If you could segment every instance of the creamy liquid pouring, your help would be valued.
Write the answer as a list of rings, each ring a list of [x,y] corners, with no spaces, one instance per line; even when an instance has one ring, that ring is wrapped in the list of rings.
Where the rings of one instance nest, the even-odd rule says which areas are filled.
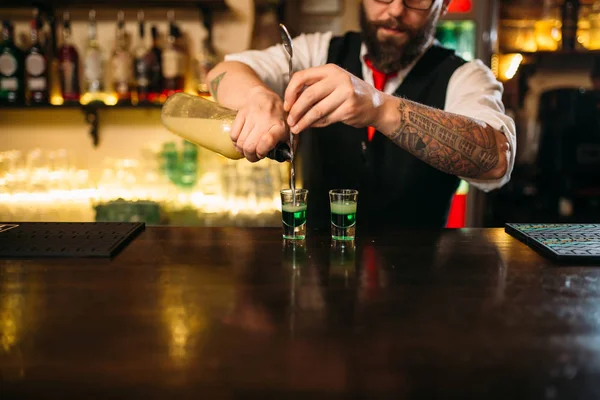
[[[165,126],[172,132],[180,136],[205,148],[231,159],[240,159],[245,157],[237,151],[231,140],[229,135],[233,121],[215,119],[197,118],[179,117],[163,116],[162,121]]]

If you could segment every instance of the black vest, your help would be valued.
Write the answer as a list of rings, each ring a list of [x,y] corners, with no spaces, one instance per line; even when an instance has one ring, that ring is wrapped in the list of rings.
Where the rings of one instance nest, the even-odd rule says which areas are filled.
[[[302,134],[301,149],[305,187],[309,190],[307,215],[309,229],[329,227],[329,202],[328,191],[335,188],[358,189],[357,232],[388,229],[401,226],[408,227],[444,227],[452,197],[459,185],[459,178],[442,172],[411,155],[378,132],[370,143],[367,137],[367,129],[357,129],[338,122],[325,128],[315,128]],[[447,87],[451,76],[465,61],[456,56],[453,51],[434,45],[424,54],[393,95],[444,110]],[[362,79],[362,68],[360,60],[361,37],[359,33],[351,32],[342,37],[336,37],[331,40],[328,55],[328,62],[339,66]]]

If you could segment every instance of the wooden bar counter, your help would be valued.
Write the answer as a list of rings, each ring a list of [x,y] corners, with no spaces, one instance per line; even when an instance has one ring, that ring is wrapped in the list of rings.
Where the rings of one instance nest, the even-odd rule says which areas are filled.
[[[328,235],[311,232],[304,246],[283,245],[279,229],[149,227],[113,259],[0,259],[0,399],[16,398],[268,398],[371,398],[600,399],[600,268],[554,265],[499,229],[432,230],[400,230],[388,235],[359,237],[354,247],[332,248]]]

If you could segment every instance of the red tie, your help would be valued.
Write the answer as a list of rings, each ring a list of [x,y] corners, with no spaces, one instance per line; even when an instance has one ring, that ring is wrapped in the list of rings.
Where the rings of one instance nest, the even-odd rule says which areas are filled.
[[[366,57],[365,62],[369,69],[372,71],[373,77],[374,86],[377,90],[382,91],[384,90],[387,80],[396,76],[397,72],[387,74],[382,72],[375,68],[371,61]],[[371,141],[376,131],[374,127],[370,126],[368,128],[368,140]]]

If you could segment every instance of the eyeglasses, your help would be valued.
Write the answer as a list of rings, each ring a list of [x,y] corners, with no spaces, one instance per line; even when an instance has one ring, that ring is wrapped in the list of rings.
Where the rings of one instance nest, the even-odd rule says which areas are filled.
[[[432,6],[435,0],[403,0],[403,5],[409,9],[422,10],[422,11],[429,10]],[[374,0],[378,3],[387,4],[391,4],[394,0]]]

